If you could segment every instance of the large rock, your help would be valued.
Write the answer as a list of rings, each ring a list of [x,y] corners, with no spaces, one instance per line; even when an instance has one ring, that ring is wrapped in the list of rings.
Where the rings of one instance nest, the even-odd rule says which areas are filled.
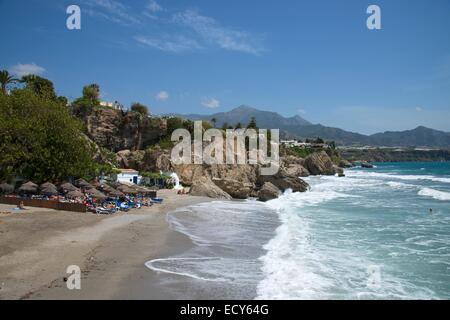
[[[269,182],[265,182],[260,190],[259,189],[258,196],[258,200],[265,202],[276,198],[280,195],[280,190],[273,184]]]
[[[342,158],[339,162],[339,167],[344,168],[349,168],[353,167],[353,164],[347,160],[343,159]]]
[[[309,186],[305,181],[301,179],[294,175],[287,173],[284,169],[280,169],[275,175],[260,175],[258,179],[258,183],[261,187],[267,182],[269,182],[276,186],[280,190],[284,191],[291,188],[293,192],[304,192],[308,190]]]
[[[244,183],[234,179],[224,178],[226,179],[213,178],[212,180],[216,185],[234,198],[239,199],[245,199],[249,197],[256,186],[252,183]]]
[[[339,177],[343,177],[345,176],[344,171],[341,167],[334,165],[333,167],[335,171],[335,175],[336,173]]]
[[[116,156],[117,162],[120,168],[129,168],[139,170],[141,170],[142,165],[144,156],[144,151],[140,150],[135,151],[131,151],[127,149],[128,150],[122,150],[116,153]]]
[[[309,171],[302,165],[300,164],[290,164],[283,168],[289,174],[291,174],[300,177],[306,177],[310,175]]]
[[[195,181],[193,183],[190,189],[190,194],[196,196],[201,196],[219,199],[232,199],[232,197],[227,193],[214,184],[210,178],[206,177],[202,177],[202,178]]]
[[[374,168],[374,167],[371,163],[364,161],[362,162],[361,163],[361,167],[364,168]]]
[[[308,156],[305,160],[305,165],[311,175],[335,175],[335,170],[333,166],[333,163],[331,159],[325,151],[314,153]]]

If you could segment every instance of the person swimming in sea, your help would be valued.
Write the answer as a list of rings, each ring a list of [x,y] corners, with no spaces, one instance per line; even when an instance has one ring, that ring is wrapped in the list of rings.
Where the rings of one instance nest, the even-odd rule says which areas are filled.
[[[433,213],[433,209],[431,207],[429,210],[430,215],[431,214]]]

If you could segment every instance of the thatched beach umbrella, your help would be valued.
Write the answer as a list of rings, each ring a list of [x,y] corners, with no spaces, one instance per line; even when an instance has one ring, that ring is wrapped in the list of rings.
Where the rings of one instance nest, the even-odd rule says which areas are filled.
[[[125,196],[125,194],[118,190],[106,184],[102,186],[100,190],[109,196],[114,197],[121,197]]]
[[[114,189],[110,190],[109,190],[106,192],[108,196],[113,197],[124,197],[125,195],[124,193],[118,190]]]
[[[86,193],[92,197],[95,198],[99,199],[103,199],[107,198],[106,195],[99,191],[93,188],[86,190]]]
[[[68,182],[66,183],[64,183],[60,185],[60,189],[64,191],[64,192],[73,191],[79,191],[79,189],[70,183]]]
[[[88,189],[92,189],[93,187],[92,185],[85,180],[83,179],[79,179],[75,181],[75,185],[80,188]]]
[[[20,188],[17,190],[21,193],[30,194],[36,194],[38,190],[38,185],[30,181],[29,182],[22,184]]]
[[[69,191],[66,195],[66,197],[71,198],[84,197],[84,195],[81,191],[77,190],[72,190],[74,191]]]
[[[2,183],[1,185],[0,183],[0,194],[8,194],[13,193],[14,190],[14,186],[10,185],[6,183]]]
[[[42,184],[41,183],[40,188],[41,190],[46,188],[50,188],[57,189],[56,185],[53,184],[49,182],[46,182]]]
[[[101,183],[100,182],[96,180],[93,180],[89,182],[90,185],[96,188],[100,187],[101,185]]]
[[[41,188],[40,194],[51,196],[49,195],[58,195],[58,192],[55,186],[48,185],[45,187]]]
[[[117,189],[122,192],[126,194],[135,194],[139,193],[138,191],[134,189],[129,186],[125,185],[120,185]]]

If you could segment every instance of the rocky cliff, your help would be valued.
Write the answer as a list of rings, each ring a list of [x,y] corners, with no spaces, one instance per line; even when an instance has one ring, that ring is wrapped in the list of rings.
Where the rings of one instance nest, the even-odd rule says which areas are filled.
[[[88,137],[99,145],[107,149],[115,152],[126,149],[137,150],[144,148],[159,141],[159,139],[167,134],[167,122],[163,119],[148,116],[144,116],[135,112],[124,112],[110,108],[97,108],[90,113],[81,116],[86,126]]]

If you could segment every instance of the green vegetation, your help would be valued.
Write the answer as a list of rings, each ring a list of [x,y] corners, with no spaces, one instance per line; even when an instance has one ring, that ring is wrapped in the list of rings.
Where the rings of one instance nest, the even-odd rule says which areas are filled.
[[[74,114],[79,115],[83,115],[91,113],[95,107],[99,107],[100,103],[99,97],[100,93],[100,89],[99,85],[95,84],[91,84],[84,87],[82,91],[82,97],[81,97],[72,102],[72,107],[74,111]]]
[[[51,88],[48,82],[38,79],[37,83],[45,83],[45,86],[34,86],[35,82],[28,82],[24,89],[15,89],[9,96],[0,94],[0,180],[8,180],[17,176],[39,183],[46,181],[61,181],[71,176],[76,177],[83,177],[96,174],[101,170],[108,169],[99,166],[94,160],[95,146],[82,133],[82,123],[71,115],[69,109],[59,100],[48,94]]]
[[[148,107],[142,104],[136,102],[131,105],[130,110],[136,113],[146,117],[150,114],[149,113]]]
[[[18,82],[19,80],[15,78],[11,75],[9,73],[7,70],[1,70],[0,73],[0,82],[1,90],[2,94],[6,95],[7,93],[7,89],[8,85]]]

